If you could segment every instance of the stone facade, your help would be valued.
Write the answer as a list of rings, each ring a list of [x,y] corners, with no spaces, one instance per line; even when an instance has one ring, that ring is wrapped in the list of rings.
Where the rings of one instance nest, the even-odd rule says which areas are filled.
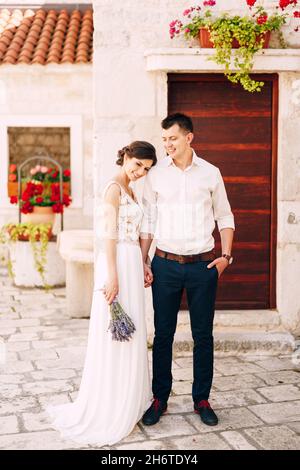
[[[77,195],[79,192],[83,195],[77,200],[76,207],[71,206],[65,210],[65,229],[82,228],[92,228],[93,210],[93,177],[92,136],[93,130],[92,107],[92,65],[88,64],[57,65],[52,64],[47,66],[35,65],[1,65],[0,92],[1,109],[0,114],[1,135],[2,141],[7,133],[7,127],[65,127],[71,128],[71,137],[80,132],[80,140],[81,144],[71,156],[71,165],[73,160],[73,167],[80,177],[77,189],[72,187]],[[6,178],[1,168],[0,187],[0,225],[10,221],[17,220],[17,208],[9,204],[9,200],[6,196]],[[72,128],[73,123],[80,122],[79,126]]]
[[[94,165],[96,197],[95,210],[95,227],[97,219],[97,197],[103,184],[115,171],[114,162],[118,148],[135,139],[150,140],[156,147],[159,154],[163,155],[160,133],[160,122],[167,112],[167,72],[180,72],[191,71],[200,73],[206,71],[199,61],[199,70],[191,58],[191,69],[184,68],[181,61],[175,57],[170,68],[147,67],[147,51],[151,49],[161,54],[167,53],[177,48],[188,54],[187,44],[182,40],[169,38],[168,29],[169,22],[180,15],[183,9],[190,6],[190,1],[158,0],[141,2],[136,0],[115,0],[113,3],[107,0],[96,0],[93,2],[95,31],[94,36]],[[286,68],[278,67],[279,60],[268,59],[267,72],[279,72],[279,122],[278,145],[278,180],[277,185],[278,199],[277,266],[277,310],[261,311],[259,318],[254,312],[226,312],[226,322],[222,311],[217,315],[217,323],[220,329],[230,328],[231,321],[242,331],[261,329],[265,331],[290,331],[295,333],[300,331],[300,308],[299,291],[300,267],[300,217],[299,146],[297,142],[300,126],[300,63],[299,56],[300,34],[293,33],[293,22],[289,22],[284,32],[289,44],[288,52],[293,56],[292,48],[295,48],[295,56]],[[245,2],[227,1],[217,1],[219,9],[245,9]],[[150,294],[148,292],[148,323],[152,324],[152,312]],[[264,1],[266,6],[274,6],[276,1]],[[285,52],[277,49],[279,55]],[[220,72],[216,66],[215,72]],[[272,320],[268,324],[271,314]]]

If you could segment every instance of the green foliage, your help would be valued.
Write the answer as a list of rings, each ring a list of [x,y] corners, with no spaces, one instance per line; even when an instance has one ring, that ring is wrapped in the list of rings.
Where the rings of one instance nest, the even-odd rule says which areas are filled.
[[[272,15],[268,16],[264,10],[260,5],[251,16],[230,16],[227,12],[218,17],[213,17],[211,11],[207,11],[203,14],[200,10],[196,11],[189,15],[190,19],[189,23],[183,24],[177,20],[178,28],[174,34],[174,25],[171,38],[176,34],[184,34],[185,39],[197,37],[201,28],[207,29],[210,33],[210,40],[214,44],[215,54],[208,59],[214,61],[224,69],[224,73],[229,80],[234,83],[240,83],[244,89],[250,92],[260,91],[264,83],[253,79],[249,75],[253,68],[254,58],[255,54],[263,48],[264,42],[265,34],[272,31],[278,31],[281,47],[286,47],[280,29],[286,22],[287,14],[277,12]],[[233,41],[239,42],[239,48],[233,48]]]

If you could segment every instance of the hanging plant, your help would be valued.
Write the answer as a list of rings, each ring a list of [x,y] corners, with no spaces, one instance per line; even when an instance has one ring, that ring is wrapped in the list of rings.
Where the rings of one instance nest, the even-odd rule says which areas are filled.
[[[182,12],[187,22],[176,19],[171,22],[169,31],[171,39],[179,35],[183,34],[186,39],[201,37],[204,29],[209,33],[209,42],[206,42],[205,47],[210,43],[216,52],[207,59],[212,60],[223,67],[225,76],[233,83],[240,83],[244,89],[250,92],[260,91],[264,83],[251,78],[250,74],[253,68],[255,54],[267,45],[269,35],[273,31],[278,31],[281,47],[286,47],[281,30],[289,15],[285,10],[289,8],[292,10],[296,8],[298,0],[279,0],[275,12],[267,12],[263,6],[256,6],[253,13],[252,8],[257,4],[256,0],[246,0],[251,13],[243,16],[224,13],[217,15],[212,9],[216,4],[216,0],[205,0],[201,6],[191,7]],[[293,18],[300,18],[300,12],[293,11]]]
[[[40,275],[45,289],[49,291],[50,287],[45,280],[45,269],[47,261],[47,250],[49,241],[52,236],[52,224],[12,223],[8,223],[3,226],[0,231],[0,242],[9,246],[12,243],[19,241],[29,242],[31,245],[35,268]],[[13,268],[10,260],[8,260],[7,266],[10,277],[14,278]]]

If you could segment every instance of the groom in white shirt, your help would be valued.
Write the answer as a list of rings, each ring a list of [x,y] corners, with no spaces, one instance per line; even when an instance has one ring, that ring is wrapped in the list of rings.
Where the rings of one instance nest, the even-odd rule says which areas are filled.
[[[160,161],[156,167],[150,170],[145,182],[143,200],[145,213],[141,231],[141,245],[144,261],[145,287],[152,285],[155,332],[153,346],[153,374],[152,389],[154,398],[152,404],[143,417],[143,424],[148,425],[156,424],[167,408],[167,402],[172,388],[172,347],[183,290],[186,289],[194,345],[193,354],[193,366],[194,378],[192,392],[194,410],[206,425],[216,425],[219,421],[208,401],[213,378],[213,320],[218,279],[232,261],[231,252],[234,228],[234,218],[227,197],[223,180],[219,169],[196,155],[191,145],[194,136],[192,120],[186,115],[178,113],[166,117],[162,122],[162,136],[167,156]],[[217,257],[214,250],[215,243],[212,235],[216,220],[220,232],[222,251]],[[150,268],[148,253],[153,238],[155,238],[157,248]]]

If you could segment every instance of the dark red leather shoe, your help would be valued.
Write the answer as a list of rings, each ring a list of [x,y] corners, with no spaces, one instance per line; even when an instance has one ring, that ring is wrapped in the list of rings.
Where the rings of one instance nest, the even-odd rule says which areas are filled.
[[[216,414],[215,414],[208,401],[206,400],[201,400],[200,402],[196,403],[194,403],[194,409],[195,413],[199,414],[201,419],[203,423],[210,426],[214,426],[218,424],[218,418]]]

